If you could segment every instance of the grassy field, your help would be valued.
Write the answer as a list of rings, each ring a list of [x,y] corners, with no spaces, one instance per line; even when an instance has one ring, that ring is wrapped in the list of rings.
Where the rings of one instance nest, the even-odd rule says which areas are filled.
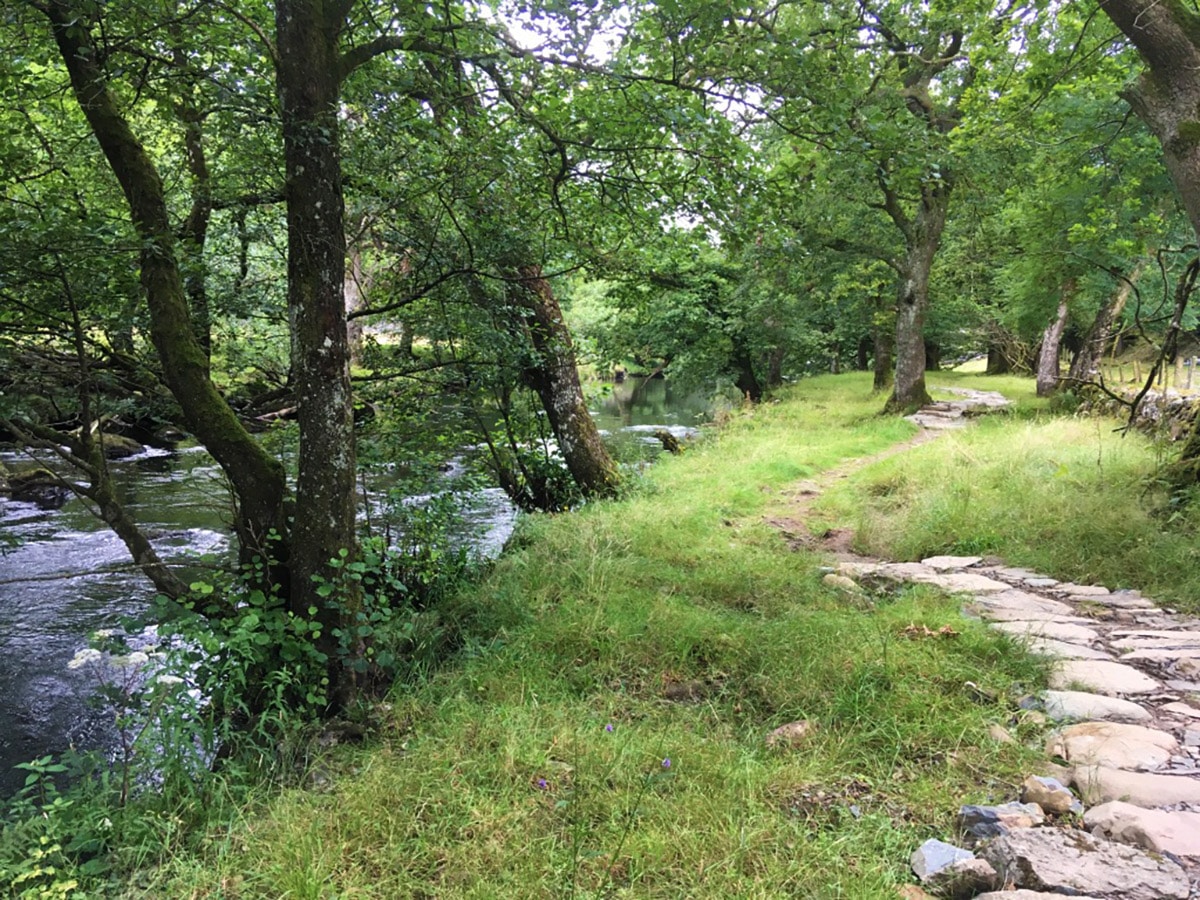
[[[821,554],[794,550],[763,519],[786,510],[793,483],[909,439],[915,428],[881,416],[865,375],[809,379],[780,400],[733,417],[714,438],[655,465],[628,498],[564,516],[531,518],[491,575],[443,613],[463,627],[466,649],[440,671],[392,696],[385,727],[363,747],[338,747],[320,762],[314,788],[285,791],[135,880],[127,897],[251,898],[734,897],[892,898],[910,878],[907,857],[927,837],[953,838],[952,817],[961,803],[1011,800],[1018,782],[1037,766],[1038,726],[1020,719],[1015,700],[1043,685],[1044,668],[1006,639],[960,616],[958,601],[921,588],[851,600],[821,584]],[[1016,411],[862,469],[823,496],[813,527],[852,525],[861,549],[906,560],[939,551],[995,553],[1055,575],[1145,588],[1181,604],[1197,596],[1194,524],[1155,494],[1156,449],[1140,438],[1114,439],[1108,423],[1051,417],[1024,380],[957,376],[936,382],[1004,390],[1019,400]],[[795,749],[769,749],[764,738],[775,727],[800,719],[813,729]],[[958,636],[910,640],[908,625],[952,626]],[[999,744],[988,736],[990,725],[1004,724],[1020,741]]]

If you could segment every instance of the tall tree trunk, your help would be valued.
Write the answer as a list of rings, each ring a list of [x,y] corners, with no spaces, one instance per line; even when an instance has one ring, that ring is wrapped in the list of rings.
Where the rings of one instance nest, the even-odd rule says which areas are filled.
[[[879,393],[889,391],[894,383],[895,324],[893,316],[887,308],[887,295],[880,294],[876,299],[876,311],[874,317],[873,332],[874,342],[873,391]]]
[[[927,372],[939,371],[941,363],[941,349],[940,345],[926,338],[925,343],[925,368]]]
[[[342,23],[340,5],[319,0],[277,0],[275,17],[278,58],[277,87],[281,105],[285,162],[288,239],[288,298],[294,385],[297,397],[300,446],[295,522],[293,531],[291,609],[301,615],[316,606],[322,631],[317,647],[328,656],[331,700],[338,707],[352,698],[353,672],[339,663],[336,631],[353,622],[358,601],[353,582],[345,581],[345,590],[327,598],[320,595],[315,578],[332,578],[337,572],[328,564],[342,553],[356,558],[356,460],[344,286],[346,249],[338,115],[341,69],[338,45]]]
[[[770,389],[781,387],[783,383],[782,369],[784,360],[786,356],[786,348],[781,345],[771,349],[768,359],[768,366],[767,387]]]
[[[735,336],[733,340],[733,347],[730,361],[735,373],[735,385],[745,399],[752,403],[757,403],[762,400],[763,392],[762,386],[755,372],[752,357],[742,338]]]
[[[1080,350],[1072,362],[1067,378],[1069,384],[1076,385],[1095,380],[1100,370],[1100,364],[1109,342],[1113,325],[1120,317],[1138,279],[1144,269],[1144,262],[1139,261],[1127,277],[1121,279],[1107,301],[1101,307],[1083,339]]]
[[[1013,364],[1013,336],[997,322],[993,321],[987,327],[987,358],[985,374],[990,375],[1006,374],[1012,370]]]
[[[619,473],[603,442],[587,407],[579,377],[573,343],[551,285],[537,265],[521,266],[513,285],[520,308],[525,311],[528,330],[540,360],[526,374],[541,400],[565,463],[577,485],[586,497],[613,496],[619,485]]]
[[[122,189],[142,245],[140,259],[141,281],[150,315],[151,336],[169,389],[178,401],[189,429],[221,465],[233,485],[238,511],[235,523],[242,558],[286,556],[287,522],[284,513],[286,486],[283,467],[263,449],[243,427],[208,377],[208,360],[193,331],[178,260],[175,236],[170,225],[161,178],[112,98],[86,24],[86,15],[68,3],[53,0],[40,7],[51,23],[54,37],[71,80],[73,92]]]
[[[870,367],[870,353],[873,342],[871,335],[864,334],[859,338],[856,349],[855,368],[858,371],[868,371]]]
[[[1062,338],[1069,312],[1068,301],[1074,291],[1074,280],[1072,279],[1063,288],[1060,300],[1055,317],[1047,326],[1043,334],[1040,353],[1038,358],[1036,380],[1036,392],[1038,397],[1047,397],[1053,395],[1058,389],[1060,382],[1060,354]]]
[[[896,328],[896,367],[894,388],[886,406],[887,411],[907,411],[931,402],[925,380],[926,362],[924,326],[928,306],[930,273],[947,217],[951,188],[950,180],[942,180],[926,186],[916,215],[906,228],[906,253],[902,268],[903,273],[898,286]]]

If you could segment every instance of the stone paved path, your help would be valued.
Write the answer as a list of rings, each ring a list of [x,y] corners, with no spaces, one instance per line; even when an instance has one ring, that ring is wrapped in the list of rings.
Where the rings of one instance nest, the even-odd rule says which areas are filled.
[[[1048,719],[1047,763],[1040,775],[1051,774],[1069,786],[1088,807],[1082,826],[1102,840],[1102,851],[1116,841],[1127,857],[1129,845],[1149,852],[1164,881],[1148,883],[1146,897],[1200,897],[1200,666],[1200,619],[1179,615],[1135,591],[1061,582],[1043,574],[976,557],[934,557],[918,562],[895,563],[860,557],[841,549],[834,572],[826,576],[831,584],[895,582],[926,583],[963,597],[963,611],[1026,643],[1031,652],[1054,659],[1049,688],[1030,702]],[[1051,849],[1045,873],[1023,856],[1005,870],[992,856],[1018,852],[995,840],[984,851],[1003,885],[1037,889],[1023,896],[1062,896],[1127,897],[1131,889],[1105,886],[1112,877],[1102,852],[1080,854],[1083,874],[1076,876],[1060,850]],[[959,398],[925,408],[909,418],[927,430],[942,432],[965,425],[973,415],[1006,405],[999,393],[952,390]],[[925,886],[941,895],[979,896],[979,889],[945,888],[933,875]],[[1023,841],[1038,838],[1049,846],[1063,828],[1030,828]],[[819,492],[819,484],[801,492],[808,504]],[[1132,863],[1124,856],[1114,871],[1127,870]],[[840,467],[832,477],[847,477],[851,465]],[[950,866],[987,866],[979,859]]]

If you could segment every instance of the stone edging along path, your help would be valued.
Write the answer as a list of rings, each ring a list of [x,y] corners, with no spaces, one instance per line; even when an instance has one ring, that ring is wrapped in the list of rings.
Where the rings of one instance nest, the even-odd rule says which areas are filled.
[[[964,612],[1026,642],[1032,652],[1054,659],[1049,688],[1032,702],[1057,729],[1049,736],[1045,770],[1026,779],[1019,801],[995,807],[963,807],[958,818],[963,833],[978,852],[932,840],[913,853],[912,865],[923,887],[909,886],[901,896],[1021,898],[1065,896],[1142,900],[1200,898],[1200,621],[1161,608],[1136,591],[1060,582],[1044,575],[976,557],[934,557],[919,562],[894,563],[838,552],[836,568],[824,577],[832,585],[854,590],[860,582],[925,583],[964,597]],[[1008,404],[995,392],[954,390],[960,399],[934,403],[909,418],[931,433],[962,427],[971,417]],[[795,506],[802,510],[819,491],[810,482]],[[826,479],[842,477],[879,456],[825,474]],[[914,445],[935,436],[925,433],[909,444]],[[1065,767],[1050,763],[1050,756],[1067,761]],[[795,519],[772,523],[793,526]]]

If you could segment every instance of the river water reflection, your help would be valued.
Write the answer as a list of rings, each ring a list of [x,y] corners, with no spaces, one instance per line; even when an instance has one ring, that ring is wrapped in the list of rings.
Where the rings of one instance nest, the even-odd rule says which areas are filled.
[[[143,616],[154,594],[147,581],[130,568],[127,548],[75,497],[56,510],[0,499],[0,696],[0,796],[8,796],[22,784],[24,774],[12,766],[72,746],[83,748],[104,746],[111,725],[85,702],[93,685],[87,668],[71,671],[66,665],[96,629],[118,627],[121,618]],[[227,562],[230,554],[228,501],[220,471],[204,451],[194,448],[171,453],[155,451],[110,465],[123,499],[162,555],[199,578],[212,565]],[[676,398],[663,379],[628,381],[597,402],[597,425],[613,440],[657,446],[653,431],[664,427],[681,437],[703,420],[707,406],[699,396]],[[512,530],[516,513],[499,489],[483,489],[461,495],[468,537],[482,554],[498,554]],[[23,456],[0,452],[0,461],[17,469],[30,464]]]

